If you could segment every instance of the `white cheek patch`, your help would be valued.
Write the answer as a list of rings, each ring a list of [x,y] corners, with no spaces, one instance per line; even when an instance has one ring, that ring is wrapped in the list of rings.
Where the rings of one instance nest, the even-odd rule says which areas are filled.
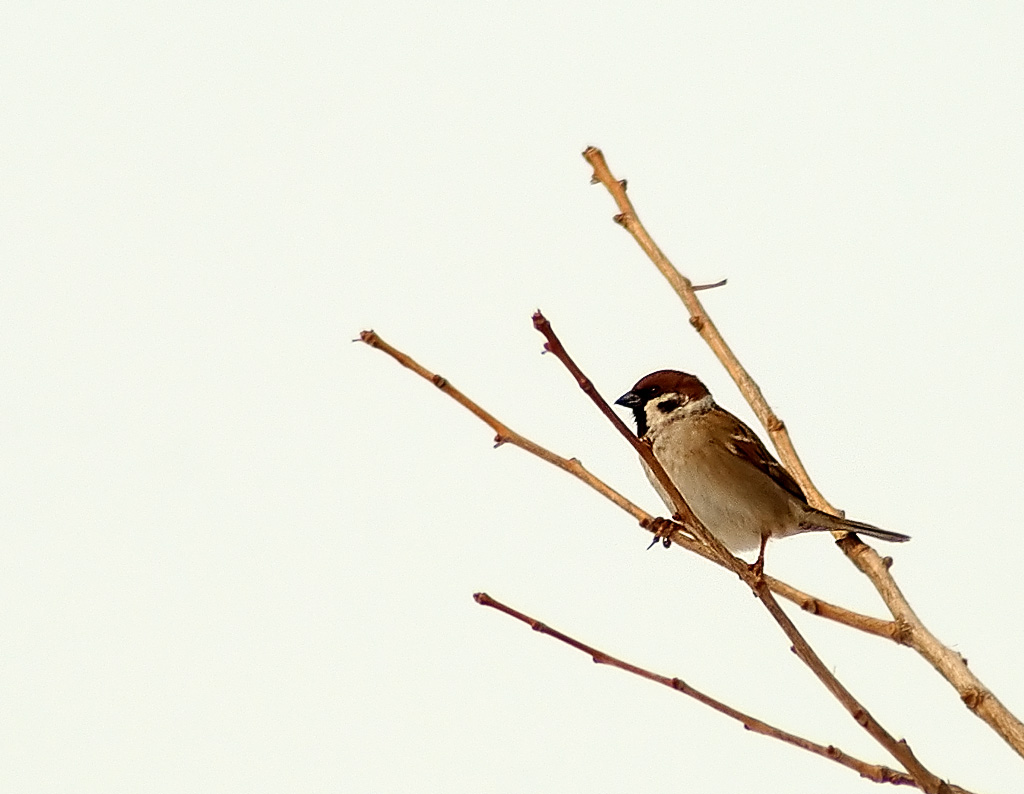
[[[647,403],[645,410],[648,427],[648,433],[656,432],[668,424],[710,410],[713,406],[713,400],[709,394],[697,400],[692,400],[687,396],[674,393],[669,393]]]
[[[649,431],[656,431],[674,419],[683,415],[683,409],[688,399],[680,394],[670,393],[649,401],[645,406],[645,410]]]
[[[705,413],[713,408],[715,404],[710,394],[708,394],[685,406],[686,415],[691,415]]]

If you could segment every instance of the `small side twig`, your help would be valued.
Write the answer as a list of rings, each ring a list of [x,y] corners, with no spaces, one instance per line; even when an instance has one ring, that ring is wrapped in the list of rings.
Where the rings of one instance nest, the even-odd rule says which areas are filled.
[[[677,677],[664,676],[620,659],[571,637],[490,597],[486,592],[474,593],[474,599],[478,604],[493,608],[530,626],[533,630],[558,640],[590,656],[595,663],[608,665],[647,679],[677,691],[741,723],[745,729],[779,740],[840,764],[877,783],[888,783],[920,788],[916,781],[905,773],[883,765],[869,763],[848,754],[832,745],[821,745],[778,728],[738,710],[696,689]],[[951,791],[957,794],[971,794],[958,786],[950,786]]]
[[[694,292],[713,289],[727,285],[727,279],[722,279],[719,281],[714,283],[698,285],[692,285],[692,289]]]

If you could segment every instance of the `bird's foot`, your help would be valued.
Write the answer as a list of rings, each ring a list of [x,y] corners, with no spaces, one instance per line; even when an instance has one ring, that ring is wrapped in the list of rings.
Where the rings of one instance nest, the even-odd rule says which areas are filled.
[[[648,550],[654,546],[660,540],[663,546],[668,549],[671,545],[671,541],[670,537],[673,531],[683,528],[671,520],[663,518],[657,517],[641,523],[642,526],[652,532],[654,536],[648,548]]]
[[[764,535],[761,540],[758,557],[754,563],[749,566],[749,572],[753,575],[755,583],[759,585],[763,582],[765,549],[768,537]]]

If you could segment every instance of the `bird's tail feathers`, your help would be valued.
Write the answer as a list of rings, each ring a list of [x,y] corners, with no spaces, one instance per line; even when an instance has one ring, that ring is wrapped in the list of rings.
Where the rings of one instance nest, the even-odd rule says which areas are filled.
[[[813,509],[801,524],[801,528],[808,531],[819,530],[846,530],[890,542],[905,542],[911,539],[908,535],[879,528],[873,525],[848,519],[835,517]]]

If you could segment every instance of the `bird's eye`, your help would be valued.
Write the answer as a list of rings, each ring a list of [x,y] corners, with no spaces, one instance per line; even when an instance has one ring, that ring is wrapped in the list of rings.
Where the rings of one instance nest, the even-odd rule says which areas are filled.
[[[657,406],[661,412],[667,414],[677,409],[682,403],[678,398],[671,398],[659,402]]]

